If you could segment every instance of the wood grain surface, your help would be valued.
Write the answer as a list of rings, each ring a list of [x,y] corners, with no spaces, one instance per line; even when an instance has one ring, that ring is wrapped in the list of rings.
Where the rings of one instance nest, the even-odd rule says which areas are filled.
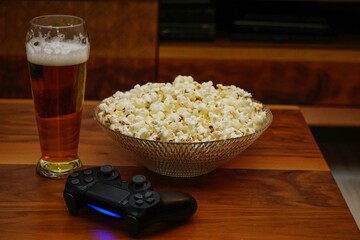
[[[190,193],[197,199],[198,209],[195,215],[187,222],[180,224],[159,224],[147,229],[142,233],[141,238],[150,239],[279,239],[287,240],[314,239],[360,239],[360,232],[298,108],[291,106],[270,106],[274,116],[273,124],[250,148],[221,168],[202,176],[191,178],[173,178],[159,175],[135,163],[132,156],[114,144],[96,125],[92,117],[92,109],[96,102],[86,101],[84,111],[80,147],[80,154],[86,166],[111,164],[117,167],[123,179],[129,179],[136,174],[145,174],[157,191],[184,191]],[[39,156],[39,150],[36,126],[31,100],[18,100],[0,99],[0,177],[0,225],[1,239],[121,239],[128,238],[124,223],[120,220],[101,215],[88,209],[82,209],[77,217],[69,215],[62,194],[66,179],[52,180],[41,177],[35,173],[35,165]]]
[[[305,239],[359,239],[360,234],[348,210],[330,173],[326,172],[277,170],[247,170],[219,169],[210,174],[195,178],[178,179],[161,176],[153,173],[143,168],[133,167],[118,167],[123,179],[127,179],[136,174],[145,174],[158,191],[184,191],[190,193],[197,199],[198,209],[195,215],[186,223],[174,225],[163,225],[147,229],[140,237],[145,238],[168,239],[284,239],[288,240]],[[76,217],[69,215],[62,195],[64,187],[64,180],[49,180],[36,175],[33,165],[0,165],[0,175],[3,179],[0,183],[0,228],[2,239],[123,239],[128,237],[124,224],[121,220],[114,219],[92,212],[87,209],[82,209]]]

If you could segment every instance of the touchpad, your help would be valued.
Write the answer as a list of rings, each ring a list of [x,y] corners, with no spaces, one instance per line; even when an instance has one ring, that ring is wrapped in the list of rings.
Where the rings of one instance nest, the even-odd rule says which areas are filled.
[[[101,183],[97,183],[89,189],[85,195],[90,196],[96,199],[97,200],[104,200],[109,202],[116,203],[114,204],[121,202],[126,199],[127,199],[130,194],[128,191],[121,189],[105,184]]]

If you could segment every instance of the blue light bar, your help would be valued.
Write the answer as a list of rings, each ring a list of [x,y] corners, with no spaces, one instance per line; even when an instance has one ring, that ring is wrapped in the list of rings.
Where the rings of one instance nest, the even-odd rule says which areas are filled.
[[[118,214],[105,209],[99,207],[92,204],[87,204],[87,206],[106,215],[117,218],[122,218],[122,216]]]

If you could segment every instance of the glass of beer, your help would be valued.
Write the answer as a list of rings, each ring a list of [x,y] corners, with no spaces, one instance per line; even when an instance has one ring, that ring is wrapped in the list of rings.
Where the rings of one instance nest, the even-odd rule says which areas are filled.
[[[37,171],[40,175],[51,178],[60,178],[83,166],[78,154],[78,147],[85,90],[86,74],[87,69],[86,64],[88,60],[90,51],[90,45],[85,21],[81,18],[75,16],[61,15],[47,15],[36,17],[30,21],[25,44],[33,98],[34,102],[41,152],[41,156],[37,165]]]

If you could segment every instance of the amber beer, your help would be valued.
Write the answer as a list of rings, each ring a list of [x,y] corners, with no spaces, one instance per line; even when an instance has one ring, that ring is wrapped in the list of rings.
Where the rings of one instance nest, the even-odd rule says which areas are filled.
[[[39,174],[48,177],[60,177],[71,172],[76,169],[81,167],[82,163],[78,155],[78,150],[80,129],[85,91],[86,73],[86,65],[89,55],[89,45],[87,40],[80,42],[73,40],[65,40],[56,37],[52,40],[42,38],[40,34],[40,37],[35,37],[26,42],[27,55],[30,77],[32,91],[41,149],[41,157],[38,163],[37,170]]]

